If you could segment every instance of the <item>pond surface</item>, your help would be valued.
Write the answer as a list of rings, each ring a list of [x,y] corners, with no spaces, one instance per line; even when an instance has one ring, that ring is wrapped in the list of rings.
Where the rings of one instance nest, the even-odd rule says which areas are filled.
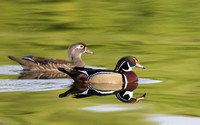
[[[162,114],[152,114],[154,115],[150,115],[150,118],[149,116],[148,121],[152,121],[159,124],[160,125],[191,125],[189,124],[195,125],[199,125],[200,123],[200,118],[194,117],[196,118],[192,117],[178,116],[173,116]]]
[[[5,125],[50,125],[54,124],[59,125],[116,125],[120,124],[133,125],[151,125],[161,123],[174,118],[165,116],[190,116],[195,118],[200,116],[199,100],[200,96],[199,90],[200,50],[200,0],[169,0],[165,1],[161,0],[131,0],[127,1],[121,0],[110,1],[106,0],[100,0],[96,1],[92,0],[1,0],[0,5],[1,10],[0,17],[0,124]],[[126,104],[116,99],[113,95],[101,97],[91,97],[82,99],[68,98],[58,98],[58,95],[69,89],[73,81],[59,74],[53,74],[22,72],[20,66],[16,63],[8,59],[8,56],[22,57],[31,55],[35,56],[62,59],[66,59],[67,46],[77,42],[82,42],[86,44],[89,50],[93,51],[96,55],[89,55],[83,54],[82,57],[86,65],[113,69],[120,58],[126,56],[135,56],[141,64],[145,66],[146,70],[134,69],[135,73],[140,77],[139,82],[141,84],[135,91],[134,95],[138,96],[147,91],[147,96],[144,101],[133,104]],[[89,106],[96,110],[100,109],[119,110],[114,112],[90,112]],[[159,114],[159,120],[153,119],[156,117],[150,117],[155,121],[149,121],[145,119],[152,114]],[[120,107],[126,109],[121,111]],[[81,110],[85,108],[89,110]]]
[[[55,90],[59,89],[68,88],[73,84],[73,80],[69,78],[66,79],[57,77],[52,77],[55,76],[57,76],[57,74],[51,73],[49,77],[49,74],[49,73],[40,72],[36,72],[22,71],[22,67],[17,65],[6,65],[4,66],[0,66],[0,75],[8,75],[8,77],[12,75],[19,75],[25,72],[26,73],[27,73],[26,77],[17,77],[20,79],[0,79],[0,92],[4,92],[21,91],[40,91]],[[149,79],[139,78],[138,84],[146,84],[159,83],[163,81],[159,80],[151,80]],[[98,67],[85,66],[88,68],[96,68]],[[43,75],[42,77],[40,76]],[[61,76],[60,74],[59,76]],[[33,76],[35,77],[32,77]]]

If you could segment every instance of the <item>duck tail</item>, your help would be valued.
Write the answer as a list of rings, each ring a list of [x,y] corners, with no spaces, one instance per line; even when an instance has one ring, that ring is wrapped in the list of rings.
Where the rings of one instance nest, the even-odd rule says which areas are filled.
[[[19,63],[21,65],[25,65],[25,61],[22,59],[16,57],[10,56],[8,56],[8,58],[14,61]]]
[[[63,68],[59,67],[58,70],[69,75],[71,78],[74,78],[74,75],[70,73],[70,72]]]

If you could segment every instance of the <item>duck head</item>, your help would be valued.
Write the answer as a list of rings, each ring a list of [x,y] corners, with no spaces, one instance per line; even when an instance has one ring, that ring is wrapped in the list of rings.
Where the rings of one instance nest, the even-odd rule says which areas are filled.
[[[115,69],[114,70],[118,72],[125,71],[123,72],[132,71],[132,67],[136,67],[140,68],[145,69],[145,67],[139,64],[138,60],[134,57],[132,56],[124,56],[126,57],[122,57],[118,62],[116,65]]]
[[[68,59],[72,59],[77,57],[80,58],[83,52],[84,53],[94,54],[94,52],[93,52],[89,50],[88,50],[87,46],[83,43],[74,43],[76,44],[71,44],[73,45],[69,46],[67,54],[68,54]]]

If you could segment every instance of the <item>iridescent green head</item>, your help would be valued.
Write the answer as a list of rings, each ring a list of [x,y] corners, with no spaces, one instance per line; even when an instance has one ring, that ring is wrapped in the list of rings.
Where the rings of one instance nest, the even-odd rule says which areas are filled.
[[[117,72],[124,71],[128,71],[132,70],[132,67],[136,67],[140,68],[145,69],[145,67],[139,64],[138,59],[133,56],[124,56],[126,57],[122,57],[118,62],[115,68],[115,71],[119,71]]]

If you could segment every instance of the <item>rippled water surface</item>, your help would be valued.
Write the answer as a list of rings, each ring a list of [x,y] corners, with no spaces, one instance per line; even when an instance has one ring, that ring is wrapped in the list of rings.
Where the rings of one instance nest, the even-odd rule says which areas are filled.
[[[5,125],[49,125],[53,124],[60,125],[88,125],[92,124],[107,125],[112,125],[123,124],[130,125],[134,124],[139,125],[163,124],[161,122],[175,118],[162,116],[158,120],[153,118],[153,122],[145,119],[152,114],[166,114],[166,116],[194,117],[194,119],[200,116],[199,100],[200,96],[199,89],[200,51],[200,18],[199,14],[200,10],[200,0],[170,0],[166,1],[158,0],[117,0],[113,1],[103,0],[31,0],[1,0],[0,5],[0,92],[0,124]],[[135,96],[139,96],[147,92],[146,98],[138,103],[134,104],[121,103],[114,95],[99,97],[98,96],[81,99],[77,99],[69,97],[63,98],[58,98],[58,95],[68,90],[73,81],[67,78],[52,78],[55,76],[60,76],[60,74],[55,74],[35,73],[31,75],[28,71],[24,73],[19,65],[15,62],[8,59],[8,56],[22,57],[31,55],[35,56],[62,59],[66,59],[67,51],[67,47],[76,42],[82,42],[86,44],[89,50],[93,51],[95,55],[88,55],[84,53],[82,57],[87,66],[101,67],[108,69],[113,69],[120,58],[124,56],[135,56],[138,60],[146,69],[133,68],[134,72],[138,75],[140,84],[133,94]],[[83,109],[90,107],[98,111],[98,109],[119,110],[114,112],[91,112]],[[119,109],[124,107],[126,110]]]

